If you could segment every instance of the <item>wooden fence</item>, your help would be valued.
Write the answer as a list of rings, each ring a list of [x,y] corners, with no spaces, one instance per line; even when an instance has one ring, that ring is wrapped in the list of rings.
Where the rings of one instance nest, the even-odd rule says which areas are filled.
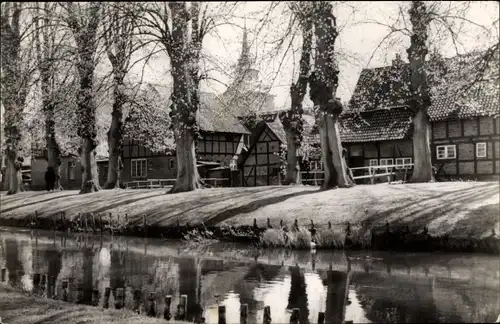
[[[350,177],[355,180],[369,179],[371,184],[374,184],[376,178],[381,178],[386,177],[388,183],[392,183],[392,177],[399,173],[403,174],[403,181],[407,181],[407,174],[409,169],[413,168],[413,164],[392,165],[370,166],[350,168],[348,170]],[[313,184],[316,186],[321,185],[324,180],[324,170],[315,170],[313,171],[301,171],[302,180],[303,184]],[[364,171],[362,175],[354,176],[353,171],[359,171]],[[307,176],[312,174],[314,178],[310,178]]]

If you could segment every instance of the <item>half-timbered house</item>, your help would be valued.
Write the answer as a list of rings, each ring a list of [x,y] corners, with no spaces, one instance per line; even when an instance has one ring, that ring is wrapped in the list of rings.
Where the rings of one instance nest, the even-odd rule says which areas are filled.
[[[248,145],[250,132],[238,119],[231,114],[225,112],[218,97],[212,94],[202,94],[200,107],[198,113],[197,120],[200,130],[200,135],[196,143],[196,152],[198,169],[202,178],[211,178],[210,170],[217,168],[217,174],[224,174],[224,178],[230,177],[231,169],[236,171],[236,162],[239,156],[244,149],[246,144]],[[175,180],[177,175],[177,161],[174,148],[170,148],[158,150],[149,146],[142,141],[128,135],[124,140],[122,159],[123,167],[121,178],[124,183],[148,180]],[[227,180],[223,185],[231,185],[231,181]]]
[[[409,66],[397,57],[391,66],[363,70],[360,76],[349,105],[349,109],[340,117],[342,143],[348,152],[348,167],[356,167],[374,165],[394,165],[396,169],[401,169],[401,165],[412,163],[414,156],[412,141],[413,130],[412,121],[412,113],[409,107]],[[438,179],[454,179],[458,178],[479,179],[499,178],[500,172],[499,128],[500,122],[499,118],[500,113],[498,93],[490,88],[476,85],[473,90],[467,91],[459,99],[455,96],[435,94],[432,98],[428,113],[431,124],[431,145],[432,161]],[[458,80],[447,79],[447,87],[451,89]],[[458,58],[451,58],[445,64],[457,64]],[[411,166],[406,171],[411,174]]]

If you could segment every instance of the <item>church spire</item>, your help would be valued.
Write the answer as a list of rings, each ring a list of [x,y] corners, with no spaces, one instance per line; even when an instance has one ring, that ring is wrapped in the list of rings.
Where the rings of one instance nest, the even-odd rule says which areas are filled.
[[[238,63],[240,70],[244,71],[251,67],[252,64],[250,54],[250,48],[248,42],[248,33],[246,25],[246,20],[245,18],[243,32],[242,49]]]

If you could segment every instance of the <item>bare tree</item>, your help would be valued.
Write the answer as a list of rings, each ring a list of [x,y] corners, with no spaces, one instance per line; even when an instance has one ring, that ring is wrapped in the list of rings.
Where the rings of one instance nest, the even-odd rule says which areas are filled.
[[[430,144],[430,122],[428,114],[428,109],[431,104],[430,92],[425,67],[425,59],[428,52],[427,45],[428,29],[430,18],[426,5],[423,1],[412,1],[412,6],[409,11],[412,28],[411,44],[407,51],[410,63],[410,79],[411,107],[414,113],[413,120],[414,129],[413,134],[414,168],[412,179],[413,182],[426,182],[434,180],[432,166]]]
[[[97,33],[100,20],[102,16],[102,8],[103,4],[99,2],[79,3],[67,2],[64,6],[66,13],[63,18],[67,23],[74,39],[76,46],[76,67],[79,77],[78,110],[78,116],[81,123],[78,130],[78,134],[82,140],[82,145],[80,150],[82,169],[82,187],[80,193],[88,193],[100,190],[100,186],[98,180],[98,175],[95,150],[98,144],[97,138],[96,119],[96,105],[94,95],[94,74],[97,63],[97,51],[99,38]]]
[[[59,144],[56,139],[56,123],[55,119],[56,109],[61,103],[60,92],[72,74],[70,70],[65,70],[66,74],[59,84],[57,74],[62,68],[61,62],[64,62],[63,56],[65,52],[63,49],[66,33],[60,33],[54,14],[57,9],[57,4],[47,2],[43,4],[43,12],[42,14],[38,2],[36,7],[35,38],[37,64],[41,89],[41,99],[45,122],[45,138],[48,167],[53,169],[55,176],[55,189],[62,189],[60,182],[61,149]],[[62,92],[68,95],[68,90]],[[63,35],[58,37],[58,33]]]
[[[300,176],[300,166],[298,169],[297,151],[301,144],[303,124],[302,115],[303,112],[302,105],[307,89],[308,80],[311,67],[312,35],[312,25],[313,27],[311,5],[306,2],[301,3],[290,3],[299,19],[302,31],[302,49],[299,67],[299,75],[297,81],[291,85],[290,89],[291,101],[291,109],[285,112],[280,113],[280,119],[283,125],[286,134],[287,144],[287,152],[286,156],[287,162],[285,183],[301,183]]]
[[[216,26],[214,18],[207,15],[208,4],[205,4],[203,10],[200,2],[171,2],[167,3],[144,3],[140,23],[142,35],[148,35],[162,45],[170,59],[171,71],[173,82],[173,91],[171,98],[170,114],[176,147],[177,169],[177,182],[170,191],[172,193],[190,191],[205,187],[197,171],[195,151],[195,141],[198,135],[198,129],[196,117],[200,102],[200,92],[199,87],[201,79],[200,70],[200,58],[203,40],[208,31]]]
[[[107,134],[108,138],[109,159],[107,180],[103,188],[108,189],[118,188],[120,184],[120,175],[122,168],[121,156],[123,149],[123,107],[127,100],[124,81],[127,73],[132,65],[131,58],[137,48],[134,41],[134,30],[135,22],[134,15],[129,12],[133,10],[133,6],[129,3],[115,3],[106,5],[106,24],[104,34],[105,46],[107,55],[112,67],[113,80],[112,84],[113,92],[112,118],[110,127]]]
[[[19,2],[6,2],[1,4],[0,20],[1,40],[1,97],[2,103],[5,109],[5,122],[4,127],[6,139],[6,147],[5,151],[7,160],[6,181],[5,183],[8,188],[8,194],[15,194],[21,191],[22,187],[22,172],[23,155],[21,142],[23,133],[21,129],[23,112],[28,94],[30,89],[30,82],[33,71],[31,66],[32,50],[31,46],[24,46],[23,41],[27,39],[29,33],[23,27],[21,23],[21,16],[23,12],[23,3]]]
[[[347,167],[343,158],[338,123],[338,119],[343,109],[340,99],[335,97],[338,85],[338,77],[339,71],[337,65],[335,54],[335,41],[338,35],[336,19],[332,11],[332,6],[330,2],[318,2],[314,3],[313,19],[314,21],[314,33],[316,41],[314,68],[309,79],[310,89],[310,97],[314,104],[316,119],[319,129],[323,163],[325,170],[325,179],[321,189],[328,189],[336,187],[350,187],[352,183],[347,175]]]

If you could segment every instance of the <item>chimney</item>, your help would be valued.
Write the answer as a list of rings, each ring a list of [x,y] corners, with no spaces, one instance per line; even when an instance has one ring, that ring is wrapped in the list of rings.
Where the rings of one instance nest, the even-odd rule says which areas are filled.
[[[396,66],[400,64],[401,62],[402,64],[401,55],[398,53],[396,53],[395,59],[392,60],[392,66]]]

